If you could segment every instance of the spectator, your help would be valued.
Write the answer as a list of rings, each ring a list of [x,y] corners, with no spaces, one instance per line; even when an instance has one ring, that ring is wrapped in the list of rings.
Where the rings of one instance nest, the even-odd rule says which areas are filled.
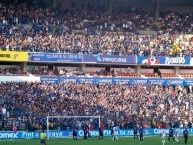
[[[142,55],[146,56],[151,55],[180,56],[192,55],[192,39],[185,35],[177,35],[180,34],[188,34],[193,31],[193,27],[192,23],[193,19],[191,13],[183,14],[168,12],[160,12],[159,25],[158,27],[150,13],[139,13],[123,11],[119,12],[114,12],[110,15],[100,8],[83,10],[64,10],[60,8],[54,9],[43,9],[41,4],[38,4],[29,6],[25,3],[19,1],[16,3],[12,0],[9,1],[5,0],[1,3],[0,28],[0,49],[3,50],[18,51],[41,52],[71,53],[90,54],[99,54],[103,55],[107,54],[112,55]],[[156,35],[146,35],[137,33],[138,30],[155,31]]]
[[[121,128],[127,128],[131,127],[135,124],[139,124],[145,126],[157,127],[164,126],[174,126],[181,123],[180,127],[183,127],[183,122],[188,125],[192,123],[192,111],[183,106],[185,102],[192,100],[193,95],[185,92],[179,87],[164,86],[160,85],[156,86],[152,85],[132,85],[128,86],[127,84],[110,84],[104,83],[97,85],[98,84],[85,83],[79,84],[71,82],[55,84],[41,83],[8,82],[6,83],[0,83],[1,96],[3,96],[4,103],[8,106],[7,110],[12,114],[17,114],[21,118],[28,115],[30,119],[27,124],[27,128],[29,129],[38,125],[42,125],[42,129],[46,128],[46,118],[47,114],[57,116],[67,116],[71,115],[73,116],[100,115],[105,128],[109,128],[112,122]],[[52,129],[60,127],[62,129],[69,127],[68,129],[76,124],[77,128],[83,120],[72,120],[74,119],[66,120],[62,123],[54,119],[52,123]],[[88,124],[92,125],[96,128],[98,126],[96,118],[95,120],[86,120]],[[132,122],[132,125],[129,125],[128,122]],[[75,124],[71,123],[75,121]]]

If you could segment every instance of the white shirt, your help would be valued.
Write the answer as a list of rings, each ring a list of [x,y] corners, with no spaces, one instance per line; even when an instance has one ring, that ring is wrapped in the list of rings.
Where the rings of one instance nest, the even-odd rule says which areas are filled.
[[[166,131],[163,129],[161,133],[162,135],[162,137],[166,137]]]
[[[117,132],[117,128],[115,127],[113,127],[113,131],[115,135]]]
[[[179,136],[179,129],[177,127],[176,132],[176,136]]]
[[[2,110],[3,115],[6,115],[6,109],[4,107]]]

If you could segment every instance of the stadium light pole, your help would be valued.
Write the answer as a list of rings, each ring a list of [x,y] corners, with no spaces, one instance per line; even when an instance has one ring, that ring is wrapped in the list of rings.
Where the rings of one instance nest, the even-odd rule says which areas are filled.
[[[47,125],[47,137],[49,140],[49,122],[48,124],[49,120],[49,114],[48,114],[46,123]]]

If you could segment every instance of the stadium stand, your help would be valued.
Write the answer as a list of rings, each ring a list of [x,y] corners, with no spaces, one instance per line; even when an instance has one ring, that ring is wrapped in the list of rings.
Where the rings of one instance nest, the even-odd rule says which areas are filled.
[[[149,13],[143,13],[115,12],[111,15],[107,13],[90,9],[83,11],[79,10],[75,11],[74,10],[70,11],[59,9],[44,9],[38,6],[35,7],[29,6],[24,3],[15,3],[11,1],[5,1],[5,3],[1,3],[1,17],[0,21],[1,41],[0,50],[21,51],[44,52],[78,53],[83,54],[99,54],[122,55],[143,55],[180,56],[192,56],[192,39],[188,39],[186,35],[193,32],[193,28],[192,23],[193,19],[191,13],[183,14],[168,12],[161,12],[157,25]],[[142,30],[155,31],[155,34],[151,35],[139,34],[136,30]],[[123,17],[119,17],[120,14]]]
[[[174,87],[170,86],[165,87],[160,85],[155,86],[153,85],[129,85],[125,84],[119,85],[106,83],[99,85],[88,83],[78,84],[70,82],[68,83],[53,84],[43,83],[33,83],[12,82],[8,83],[0,83],[1,96],[3,96],[2,100],[10,115],[15,115],[21,118],[25,117],[27,118],[31,118],[31,123],[46,127],[45,117],[48,113],[55,116],[70,115],[74,116],[89,115],[100,115],[106,128],[110,127],[112,121],[116,123],[121,128],[131,128],[133,123],[138,123],[143,126],[149,126],[153,128],[158,127],[158,123],[168,123],[174,127],[181,125],[179,124],[187,125],[191,125],[192,115],[192,102],[190,101],[193,97],[191,90],[181,86]],[[29,126],[25,125],[27,130]],[[97,126],[96,124],[92,124],[93,126]]]

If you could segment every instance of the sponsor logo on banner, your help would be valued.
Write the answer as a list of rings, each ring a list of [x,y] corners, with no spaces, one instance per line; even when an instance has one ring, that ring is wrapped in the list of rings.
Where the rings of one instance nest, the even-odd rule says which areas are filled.
[[[98,136],[99,135],[98,131],[94,130],[92,131],[90,131],[90,135],[93,136]],[[82,136],[84,136],[84,132],[85,131],[82,130],[78,131],[78,136],[84,137]]]
[[[187,86],[188,85],[193,85],[193,80],[184,80]]]
[[[55,83],[59,83],[59,77],[40,77],[40,81],[42,82]]]
[[[144,130],[144,134],[148,135],[149,133],[150,135],[150,130]]]
[[[18,137],[18,133],[6,132],[0,132],[0,139],[17,139]]]
[[[63,133],[61,132],[49,132],[49,137],[62,137],[63,135]]]
[[[124,135],[133,135],[133,130],[126,130],[126,134]]]
[[[135,78],[132,82],[132,84],[147,84],[147,81],[149,81],[145,79],[143,80],[135,80]]]
[[[16,132],[18,133],[12,132],[0,132],[0,140],[3,139],[26,139],[39,138],[41,132]],[[46,135],[50,137],[51,138],[67,138],[72,137],[72,131],[53,131],[49,132],[49,136],[48,134]],[[144,129],[144,135],[155,135],[160,134],[162,129],[153,129],[149,128],[151,129]],[[131,136],[133,135],[133,131],[132,129],[129,129],[125,130],[119,130],[118,129],[117,136]],[[97,136],[99,135],[98,130],[94,130],[90,131],[91,136]],[[111,131],[109,130],[103,130],[104,136],[111,136]],[[83,130],[78,130],[77,133],[78,133],[78,137],[83,137],[84,135],[84,134]],[[191,128],[188,129],[188,130],[190,134],[193,134],[193,129]],[[179,129],[179,133],[182,134],[183,134],[183,129]],[[167,134],[168,132],[169,134],[169,129],[165,129]],[[175,129],[174,130],[175,132]]]
[[[167,80],[167,84],[170,85],[170,84],[181,85],[183,84],[184,80]]]
[[[67,133],[68,135],[68,137],[73,137],[73,132],[71,131]]]
[[[14,61],[23,62],[27,62],[28,60],[28,52],[24,52],[10,51],[0,51],[0,61],[11,61],[16,62]]]
[[[113,57],[109,57],[103,56],[102,58],[98,55],[93,55],[97,60],[99,62],[105,62],[118,63],[126,63],[127,61],[127,59],[125,58]]]
[[[116,78],[118,79],[115,79],[112,81],[116,84],[123,84],[127,83],[127,85],[130,81],[130,79],[122,79]]]
[[[159,60],[154,57],[150,57],[152,58],[146,58],[142,60],[142,64],[154,65],[155,64],[160,64],[160,60]]]
[[[60,78],[60,82],[77,82],[77,79],[75,78]]]
[[[83,61],[81,62],[87,62],[102,63],[113,63],[128,64],[133,64],[137,63],[137,57],[135,56],[125,56],[109,55],[93,55],[87,54],[89,55],[84,54],[86,55],[83,55]]]
[[[185,64],[186,62],[185,58],[181,57],[172,58],[166,57],[165,64]]]
[[[156,85],[161,85],[165,83],[165,80],[157,79],[152,79],[148,80],[149,82],[149,84]]]
[[[113,83],[113,79],[96,79],[96,81],[98,84],[107,83]]]
[[[100,56],[98,55],[92,55],[98,60],[96,61],[102,62],[102,60]]]
[[[153,129],[153,134],[160,134],[162,130],[163,129]],[[168,134],[169,133],[169,129],[165,129],[166,133]]]
[[[83,79],[84,78],[80,79],[77,79],[79,83],[94,83],[95,81],[95,79],[90,78],[92,79],[87,78]]]
[[[34,132],[22,132],[22,138],[32,138],[37,137],[37,134]],[[38,136],[39,138],[39,133]]]
[[[29,52],[28,55],[29,55],[28,58],[29,61],[33,61],[46,62],[82,62],[82,58],[84,57],[80,54],[71,54],[55,53],[50,53],[34,52]]]
[[[193,65],[193,59],[192,59],[189,57],[168,57],[156,56],[148,57],[142,56],[138,56],[137,59],[137,63],[140,64],[155,65],[173,65],[180,64]]]
[[[118,63],[126,63],[127,62],[126,58],[115,58],[103,57],[103,62],[107,62]]]

